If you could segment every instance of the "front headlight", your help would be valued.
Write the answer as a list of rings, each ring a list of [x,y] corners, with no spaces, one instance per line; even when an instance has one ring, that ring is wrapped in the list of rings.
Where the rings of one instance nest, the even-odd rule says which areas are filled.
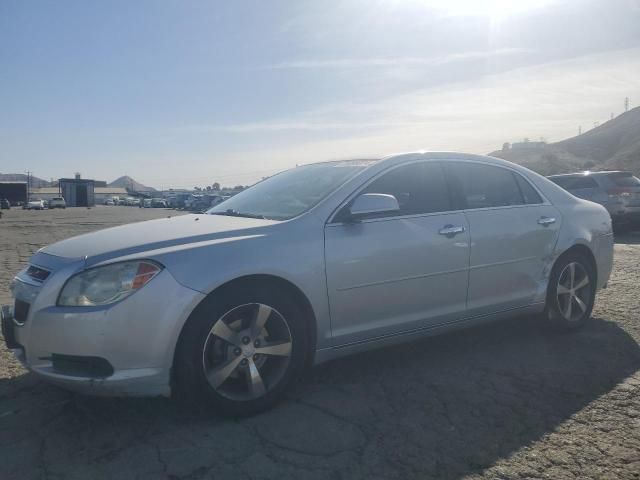
[[[146,260],[117,263],[90,269],[77,274],[72,277],[67,281],[60,294],[58,300],[58,306],[96,306],[114,303],[132,294],[144,286],[161,271],[162,267],[156,263]]]

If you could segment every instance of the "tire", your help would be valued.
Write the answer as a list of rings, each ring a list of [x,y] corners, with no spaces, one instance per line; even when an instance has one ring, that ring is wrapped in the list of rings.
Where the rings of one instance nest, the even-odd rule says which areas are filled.
[[[596,272],[593,263],[585,256],[577,252],[569,252],[558,259],[551,272],[547,294],[545,313],[545,319],[554,330],[565,332],[578,330],[584,327],[591,315],[595,300],[596,288]]]
[[[286,291],[254,283],[239,288],[223,289],[205,300],[194,312],[184,328],[179,340],[174,361],[173,380],[174,397],[191,407],[209,407],[216,412],[231,416],[245,416],[255,414],[270,408],[281,400],[290,386],[299,376],[304,368],[308,350],[307,324],[302,309],[293,301]],[[261,322],[265,325],[262,329],[257,324]]]

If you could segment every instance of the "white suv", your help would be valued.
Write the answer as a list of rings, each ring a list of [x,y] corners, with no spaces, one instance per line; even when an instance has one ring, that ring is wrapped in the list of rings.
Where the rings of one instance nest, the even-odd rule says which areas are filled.
[[[49,202],[49,208],[51,209],[56,208],[60,208],[65,209],[66,207],[66,202],[64,198],[62,197],[53,197]]]

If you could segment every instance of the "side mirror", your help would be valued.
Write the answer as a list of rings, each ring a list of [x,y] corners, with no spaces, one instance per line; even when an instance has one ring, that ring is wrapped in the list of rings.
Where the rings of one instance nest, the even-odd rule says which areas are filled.
[[[352,217],[360,216],[370,214],[375,214],[391,212],[396,212],[400,210],[399,204],[395,196],[389,194],[367,193],[357,197],[351,206],[349,210]]]

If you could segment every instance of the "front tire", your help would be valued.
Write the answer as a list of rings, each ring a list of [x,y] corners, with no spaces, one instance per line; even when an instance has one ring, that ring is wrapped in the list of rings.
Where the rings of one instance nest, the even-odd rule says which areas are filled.
[[[584,327],[591,315],[595,300],[596,288],[596,273],[592,262],[582,254],[575,252],[571,252],[560,257],[552,269],[548,289],[545,316],[549,324],[555,329],[561,331],[574,331]]]
[[[187,322],[178,344],[174,366],[174,384],[176,396],[180,399],[210,407],[216,411],[230,416],[244,416],[264,411],[279,402],[304,368],[308,347],[306,324],[301,308],[284,291],[260,285],[247,288],[225,289],[206,299]]]

